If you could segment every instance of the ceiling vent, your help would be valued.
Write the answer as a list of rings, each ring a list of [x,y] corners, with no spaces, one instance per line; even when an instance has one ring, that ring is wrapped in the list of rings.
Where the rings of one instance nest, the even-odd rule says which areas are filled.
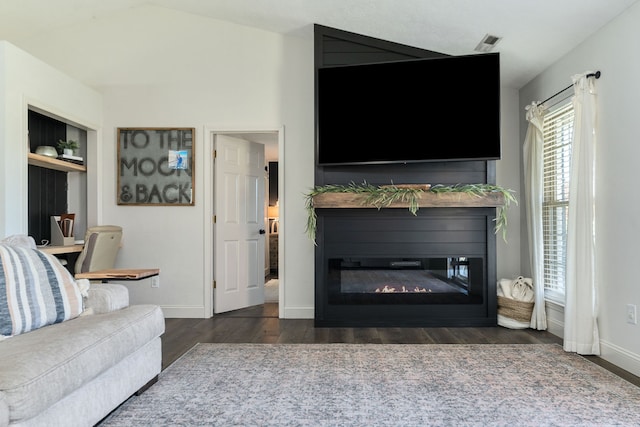
[[[475,48],[474,50],[478,52],[488,52],[492,50],[495,46],[502,38],[494,35],[486,34],[480,42]]]

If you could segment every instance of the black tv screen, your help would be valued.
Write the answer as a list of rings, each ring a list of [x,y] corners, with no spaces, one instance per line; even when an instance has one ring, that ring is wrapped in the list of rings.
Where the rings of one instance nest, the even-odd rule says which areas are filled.
[[[317,78],[317,164],[322,165],[363,164],[465,160],[491,160],[500,158],[500,90],[499,53],[443,57],[392,62],[319,68]]]

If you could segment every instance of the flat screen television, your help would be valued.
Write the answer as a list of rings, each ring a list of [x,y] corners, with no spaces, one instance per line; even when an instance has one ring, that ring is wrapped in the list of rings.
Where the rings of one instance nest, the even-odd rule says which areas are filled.
[[[398,163],[440,161],[491,160],[500,159],[500,69],[498,53],[482,54],[319,68],[317,78],[317,112],[316,158],[319,165]]]

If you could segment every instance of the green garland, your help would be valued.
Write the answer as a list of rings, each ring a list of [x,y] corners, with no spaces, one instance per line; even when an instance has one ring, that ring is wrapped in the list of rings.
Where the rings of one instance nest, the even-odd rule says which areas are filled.
[[[504,198],[504,204],[498,208],[494,230],[496,234],[501,230],[503,239],[506,243],[506,235],[507,219],[506,212],[512,203],[518,204],[513,190],[490,184],[460,184],[447,186],[443,185],[434,185],[428,190],[414,188],[398,187],[394,185],[376,186],[366,183],[356,184],[352,182],[348,185],[336,185],[336,184],[317,186],[305,195],[305,205],[308,215],[306,227],[306,232],[310,239],[315,243],[317,223],[317,216],[313,203],[314,196],[326,193],[341,193],[362,194],[367,195],[362,204],[380,209],[387,207],[396,202],[407,202],[409,211],[415,216],[419,208],[420,195],[426,191],[434,193],[450,193],[455,192],[469,194],[480,197],[488,193],[495,192],[501,193]]]

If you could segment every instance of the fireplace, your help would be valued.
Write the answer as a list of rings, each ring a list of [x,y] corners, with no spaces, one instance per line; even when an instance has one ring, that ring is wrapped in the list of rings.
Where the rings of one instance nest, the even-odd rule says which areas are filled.
[[[493,232],[494,208],[454,208],[420,209],[415,217],[403,209],[317,209],[318,220],[316,260],[316,306],[315,325],[320,327],[429,326],[492,326],[496,325],[495,264],[495,238]]]
[[[496,250],[493,230],[496,207],[501,205],[499,200],[490,201],[483,197],[470,197],[463,203],[457,202],[466,198],[455,194],[446,202],[443,194],[431,198],[425,192],[417,217],[407,213],[407,206],[394,205],[383,209],[364,209],[361,200],[350,203],[334,201],[323,204],[314,202],[317,221],[315,264],[315,326],[496,326]],[[496,183],[496,161],[464,161],[339,165],[315,165],[315,186],[366,182],[373,185],[439,183],[445,185],[460,183]],[[315,30],[315,69],[326,66],[361,64],[401,59],[438,57],[442,54],[325,27],[317,26]],[[383,295],[372,292],[351,292],[348,274],[360,275],[371,272],[370,263],[381,263],[375,269],[395,274],[424,272],[443,278],[452,287],[467,288],[467,292],[435,292],[435,285],[431,292],[388,292]],[[468,142],[457,140],[454,128],[450,139],[441,141],[427,133],[415,135],[411,142],[438,149],[437,144],[452,144],[459,146]],[[439,263],[456,263],[469,261],[468,278],[449,281],[446,272],[450,267],[433,266]],[[395,141],[391,137],[387,148],[394,151]],[[484,144],[482,134],[473,143]],[[344,198],[351,199],[353,195],[343,194]],[[394,281],[402,282],[397,276]]]

